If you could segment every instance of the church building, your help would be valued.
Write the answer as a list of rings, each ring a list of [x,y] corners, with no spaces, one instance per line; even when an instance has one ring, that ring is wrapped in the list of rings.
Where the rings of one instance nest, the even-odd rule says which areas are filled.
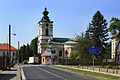
[[[78,44],[76,42],[69,38],[55,38],[53,35],[53,21],[50,20],[48,16],[49,12],[48,13],[47,8],[45,8],[44,12],[43,10],[43,15],[42,19],[38,22],[39,26],[38,41],[38,53],[41,54],[41,60],[42,64],[57,64],[61,63],[57,60],[68,59],[70,56],[71,51],[75,50],[75,46]]]

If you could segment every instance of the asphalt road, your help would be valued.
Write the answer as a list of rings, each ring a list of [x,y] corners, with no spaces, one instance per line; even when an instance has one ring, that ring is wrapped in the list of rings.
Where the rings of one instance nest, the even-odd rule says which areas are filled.
[[[24,76],[26,80],[101,80],[99,79],[93,78],[88,76],[84,76],[79,74],[70,72],[57,69],[48,67],[49,66],[41,65],[23,65],[22,67]]]

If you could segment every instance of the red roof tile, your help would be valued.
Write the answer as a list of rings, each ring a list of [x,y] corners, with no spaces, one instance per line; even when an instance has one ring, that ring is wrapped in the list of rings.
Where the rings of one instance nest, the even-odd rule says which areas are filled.
[[[0,50],[9,50],[9,44],[3,43],[4,44],[0,43]],[[11,45],[11,50],[16,51],[17,51],[17,48],[16,48],[12,46]]]
[[[111,39],[115,38],[120,32],[118,32],[118,33],[112,36]]]

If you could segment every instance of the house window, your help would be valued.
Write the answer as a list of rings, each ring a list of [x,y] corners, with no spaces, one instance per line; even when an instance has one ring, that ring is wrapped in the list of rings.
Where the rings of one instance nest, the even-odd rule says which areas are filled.
[[[113,54],[113,58],[114,60],[114,56]]]
[[[5,54],[5,52],[3,52],[3,57]]]
[[[13,57],[15,54],[16,53],[13,53]]]
[[[113,52],[114,50],[114,42],[113,44]]]

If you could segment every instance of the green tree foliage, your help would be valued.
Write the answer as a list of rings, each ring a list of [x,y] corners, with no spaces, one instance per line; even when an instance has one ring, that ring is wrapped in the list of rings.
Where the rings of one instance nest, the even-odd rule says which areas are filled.
[[[20,57],[20,62],[25,61],[23,60],[28,60],[29,58],[30,57],[35,56],[39,56],[40,57],[37,52],[37,45],[38,39],[37,41],[38,38],[36,36],[36,38],[32,40],[30,46],[29,44],[21,46],[19,51]]]
[[[120,32],[120,19],[112,17],[110,21],[110,24],[109,28],[108,28],[112,35],[116,34],[116,33]]]
[[[30,49],[31,47],[32,51],[35,56],[38,56],[38,52],[36,51],[38,51],[37,47],[38,41],[38,37],[36,37],[36,38],[32,40],[30,44]]]
[[[107,54],[105,54],[103,55],[105,59],[111,59],[111,42],[108,42],[108,45],[105,49]]]
[[[100,59],[103,59],[105,57],[102,55],[107,54],[106,49],[104,49],[108,46],[106,42],[109,38],[108,37],[107,21],[103,18],[105,17],[99,12],[101,11],[97,11],[93,17],[91,22],[89,26],[89,30],[91,37],[91,38],[95,44],[93,45],[96,47],[100,48],[101,52],[102,53],[96,56]]]
[[[89,48],[91,48],[93,44],[94,43],[90,41],[92,41],[90,38],[88,30],[87,30],[85,34],[85,36],[83,32],[82,31],[81,36],[78,36],[77,34],[76,39],[78,43],[77,48],[78,54],[77,52],[78,57],[77,55],[76,59],[81,59],[85,62],[86,62],[91,59],[91,55],[89,53]]]
[[[74,60],[78,58],[79,56],[78,52],[76,51],[71,51],[70,56],[71,59]]]

